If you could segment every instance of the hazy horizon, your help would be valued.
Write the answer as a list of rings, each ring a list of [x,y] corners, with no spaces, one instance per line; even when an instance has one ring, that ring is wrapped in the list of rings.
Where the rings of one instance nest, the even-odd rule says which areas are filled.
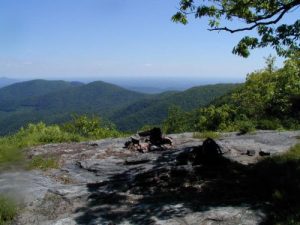
[[[251,52],[251,56],[246,59],[232,54],[231,50],[241,37],[253,32],[233,35],[222,32],[218,33],[207,31],[206,21],[193,20],[186,26],[171,22],[171,16],[177,11],[178,1],[169,0],[161,1],[115,0],[91,1],[69,0],[58,1],[48,0],[41,1],[35,0],[22,1],[10,0],[2,0],[0,12],[0,76],[19,79],[62,79],[113,80],[160,79],[164,77],[170,80],[176,80],[192,82],[214,82],[239,81],[244,80],[247,74],[264,67],[264,57],[275,53],[273,49],[269,48],[258,49]],[[299,9],[289,14],[289,18],[297,17]],[[278,58],[278,67],[282,64],[283,58]],[[233,24],[237,27],[241,24]]]
[[[85,78],[84,77],[80,78],[70,78],[64,79],[63,77],[55,79],[51,78],[23,78],[25,79],[17,78],[9,78],[5,76],[1,76],[0,79],[11,79],[16,81],[12,83],[21,82],[39,79],[46,80],[62,80],[72,82],[77,82],[88,83],[96,81],[101,81],[117,85],[122,87],[129,88],[146,88],[157,89],[157,92],[167,90],[184,90],[196,86],[215,84],[222,83],[241,83],[245,81],[244,79],[220,79],[216,78],[212,79],[201,79],[197,78],[191,79],[186,79],[182,77],[175,79],[168,78],[163,76],[159,78],[155,78],[147,77],[136,79],[131,79],[119,77],[120,78],[109,78],[105,77],[101,79]]]

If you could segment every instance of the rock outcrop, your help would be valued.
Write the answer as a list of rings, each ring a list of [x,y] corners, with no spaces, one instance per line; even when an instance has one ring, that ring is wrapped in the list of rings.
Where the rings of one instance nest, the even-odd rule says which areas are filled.
[[[173,142],[173,148],[165,151],[149,151],[142,153],[123,148],[127,138],[109,139],[83,143],[50,144],[33,148],[28,150],[29,157],[38,155],[56,157],[59,162],[60,168],[47,171],[30,171],[8,172],[0,174],[0,193],[5,193],[22,200],[24,208],[13,224],[44,225],[107,224],[148,224],[175,225],[190,224],[260,224],[266,216],[262,206],[263,202],[258,202],[251,187],[253,181],[249,169],[249,164],[254,165],[261,157],[259,151],[270,155],[279,154],[287,150],[297,142],[300,132],[261,132],[255,134],[238,136],[234,133],[223,134],[222,138],[216,140],[215,153],[223,160],[215,165],[203,163],[203,155],[207,155],[208,149],[202,148],[201,153],[196,157],[196,149],[203,145],[203,140],[196,139],[189,133],[171,135]],[[254,156],[248,156],[246,151],[254,151]],[[177,163],[186,156],[185,163]],[[189,161],[192,153],[194,159]]]

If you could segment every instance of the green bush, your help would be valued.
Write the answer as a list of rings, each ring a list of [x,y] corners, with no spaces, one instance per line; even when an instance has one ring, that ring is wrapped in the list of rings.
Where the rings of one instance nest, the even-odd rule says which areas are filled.
[[[94,117],[96,116],[89,117],[85,115],[75,115],[71,121],[61,126],[64,131],[74,135],[78,135],[87,139],[100,139],[110,137],[117,137],[122,136],[122,134],[116,130],[114,126],[112,124],[108,123],[100,123],[102,122],[99,117]]]
[[[242,134],[250,133],[254,131],[255,131],[255,126],[252,121],[248,121],[250,120],[246,121],[237,121],[236,123],[239,130],[239,133]]]
[[[37,124],[28,124],[28,126],[24,128],[22,128],[15,134],[7,137],[10,143],[15,142],[19,148],[24,148],[33,146],[46,143],[54,143],[67,142],[80,141],[84,139],[78,135],[74,134],[71,134],[67,132],[62,130],[58,125],[48,125],[48,127],[45,123],[41,122]]]
[[[262,119],[257,122],[257,129],[270,130],[277,130],[282,128],[282,126],[279,120],[277,119],[270,120],[266,119]]]
[[[47,127],[47,129],[44,129],[39,138],[39,142],[44,143],[52,143],[71,142],[77,142],[82,140],[82,136],[81,138],[79,134],[72,134],[61,130],[61,128],[57,125],[54,125]]]
[[[1,139],[0,141],[0,166],[5,166],[8,164],[12,164],[16,162],[20,162],[23,158],[23,155],[21,151],[14,145],[12,146],[11,144],[3,142],[1,144]]]
[[[83,140],[83,138],[78,135],[72,134],[66,132],[61,130],[59,126],[55,125],[48,126],[42,122],[37,124],[30,124],[26,127],[20,129],[17,133],[13,135],[0,138],[0,165],[10,164],[23,161],[23,154],[22,149],[42,144],[49,143],[70,142]]]
[[[14,201],[11,200],[5,197],[0,195],[0,225],[6,225],[10,223],[13,220],[17,213],[17,206]]]
[[[286,118],[282,120],[282,123],[285,128],[293,130],[297,130],[300,129],[300,119],[298,118],[299,119],[290,118]]]
[[[110,137],[117,137],[123,135],[115,129],[114,129],[112,125],[108,123],[102,126],[100,124],[100,119],[95,117],[90,118],[86,116],[78,116],[73,118],[71,122],[67,123],[61,127],[57,125],[47,125],[41,122],[36,124],[28,124],[26,127],[22,128],[16,133],[12,135],[3,137],[0,138],[0,165],[10,164],[18,162],[19,163],[23,161],[23,154],[22,149],[38,145],[49,143],[74,142],[82,141],[92,139],[100,139]],[[41,165],[46,165],[46,167],[52,167],[51,161],[43,161],[36,159],[37,161],[32,162],[35,168],[44,167]]]

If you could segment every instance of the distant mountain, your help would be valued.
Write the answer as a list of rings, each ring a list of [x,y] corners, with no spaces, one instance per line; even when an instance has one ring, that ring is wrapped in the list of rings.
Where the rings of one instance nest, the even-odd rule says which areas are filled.
[[[56,112],[63,112],[88,113],[92,113],[104,115],[108,115],[110,112],[128,105],[147,96],[144,94],[124,89],[118,86],[100,81],[96,81],[85,85],[81,85],[74,88],[61,90],[54,93],[51,93],[33,98],[27,99],[22,102],[22,106],[28,107],[33,107],[37,110],[48,110]]]
[[[82,113],[99,115],[106,117],[122,107],[126,107],[134,102],[146,97],[148,95],[127,90],[118,86],[99,81],[85,84],[61,81],[55,81],[35,80],[26,82],[19,83],[0,89],[0,134],[11,132],[23,125],[29,122],[33,122],[44,121],[50,123],[56,123],[63,122],[70,118],[71,114],[84,114]]]
[[[112,115],[110,119],[117,125],[119,129],[124,130],[135,130],[141,127],[146,124],[152,124],[156,125],[161,123],[167,116],[168,110],[170,106],[175,105],[180,107],[184,110],[188,111],[197,108],[208,105],[209,103],[217,98],[226,94],[239,86],[241,84],[217,84],[213,85],[206,85],[202,86],[194,87],[182,92],[167,92],[157,95],[153,98],[143,99],[125,108],[124,108]]]
[[[0,77],[0,88],[10,85],[14,83],[19,82],[18,80],[4,77]]]
[[[74,82],[37,80],[17,83],[0,89],[0,134],[6,134],[14,131],[27,123],[43,121],[47,123],[59,123],[64,122],[70,118],[72,114],[91,114],[98,115],[115,123],[119,129],[126,130],[135,130],[146,124],[159,124],[166,118],[168,109],[172,105],[177,105],[181,107],[185,110],[189,110],[207,105],[214,99],[227,93],[237,86],[236,84],[226,84],[210,85],[195,87],[182,92],[176,91],[170,91],[159,94],[146,94],[133,91],[111,84],[100,81],[85,84]]]
[[[171,91],[175,90],[176,92],[176,89],[169,88],[171,89],[165,88],[160,88],[152,87],[140,86],[142,87],[136,86],[127,86],[123,87],[126,88],[126,89],[142,93],[151,94],[159,94],[167,91]]]
[[[46,94],[52,93],[74,87],[81,86],[81,84],[77,83],[62,81],[57,81],[37,80],[32,80],[30,81],[20,82],[4,87],[0,89],[0,110],[10,111],[20,106],[25,99],[29,100],[29,99],[42,96]]]

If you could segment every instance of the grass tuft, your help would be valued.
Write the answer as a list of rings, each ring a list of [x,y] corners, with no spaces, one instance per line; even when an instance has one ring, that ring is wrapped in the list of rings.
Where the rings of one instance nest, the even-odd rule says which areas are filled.
[[[219,132],[208,131],[204,131],[206,132],[197,132],[193,133],[193,138],[202,139],[210,138],[214,139],[218,139],[222,136],[221,135]]]
[[[15,202],[6,197],[0,195],[0,225],[6,225],[10,224],[10,223],[14,218],[17,214],[17,206]]]
[[[55,169],[59,167],[59,165],[58,160],[52,157],[53,158],[46,158],[42,156],[37,156],[33,157],[28,166],[28,169],[34,169],[45,170],[43,171],[50,169]]]

